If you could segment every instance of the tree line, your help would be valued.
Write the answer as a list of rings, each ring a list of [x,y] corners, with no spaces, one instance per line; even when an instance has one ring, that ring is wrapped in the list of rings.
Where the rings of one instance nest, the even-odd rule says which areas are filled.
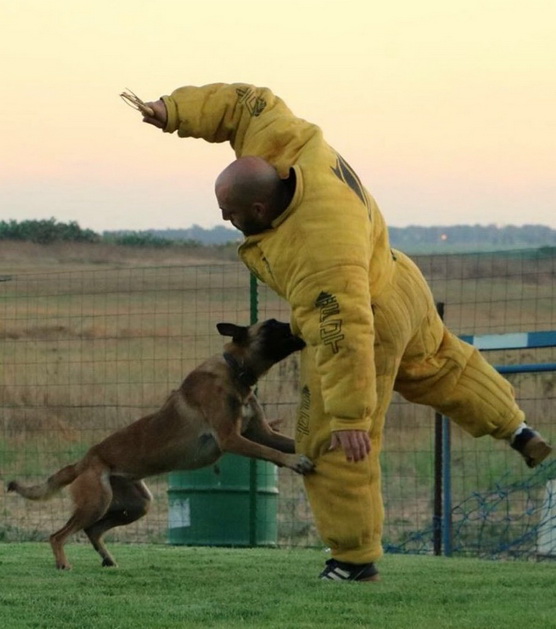
[[[175,245],[177,241],[173,238],[155,234],[153,230],[139,231],[104,232],[100,234],[90,229],[82,229],[77,222],[71,221],[67,223],[59,222],[53,218],[42,220],[0,221],[0,240],[24,241],[42,244],[48,244],[59,242],[109,243],[127,246],[152,247],[165,247]],[[180,239],[180,244],[187,246],[203,246],[200,241],[189,239]]]
[[[62,242],[108,243],[127,246],[146,247],[166,247],[179,245],[185,247],[200,247],[208,245],[222,245],[237,243],[242,237],[238,231],[222,226],[205,229],[197,225],[185,229],[145,230],[141,231],[127,230],[96,232],[90,229],[82,229],[76,221],[65,223],[51,218],[46,220],[0,221],[0,240],[26,241],[43,244]],[[392,246],[407,251],[440,251],[484,249],[507,249],[549,247],[556,247],[556,230],[542,225],[500,226],[494,225],[465,225],[424,227],[420,226],[410,226],[402,228],[391,227],[389,231]]]

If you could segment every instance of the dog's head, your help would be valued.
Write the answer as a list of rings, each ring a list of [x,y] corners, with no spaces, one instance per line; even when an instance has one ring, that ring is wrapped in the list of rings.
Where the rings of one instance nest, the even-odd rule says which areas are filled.
[[[217,329],[221,335],[231,337],[234,348],[227,347],[236,354],[240,355],[244,362],[260,376],[274,364],[282,360],[294,352],[304,348],[306,343],[299,337],[293,335],[289,324],[272,319],[265,321],[248,326],[241,326],[230,323],[217,323]]]

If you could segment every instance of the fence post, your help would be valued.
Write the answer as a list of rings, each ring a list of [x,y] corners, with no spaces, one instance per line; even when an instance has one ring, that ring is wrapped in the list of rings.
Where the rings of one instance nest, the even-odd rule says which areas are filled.
[[[442,476],[443,460],[442,455],[443,433],[443,428],[442,415],[439,413],[435,413],[434,453],[434,499],[433,522],[433,552],[436,557],[442,555]]]
[[[445,556],[452,556],[452,497],[451,474],[451,426],[449,418],[442,416],[442,461],[443,495],[442,536]]]
[[[249,524],[249,544],[254,548],[257,544],[257,511],[258,507],[257,496],[258,492],[257,479],[258,460],[254,459],[250,459],[249,480],[249,505],[250,509]],[[255,324],[258,320],[258,284],[256,276],[252,274],[250,276],[250,324]]]
[[[443,547],[445,556],[452,556],[452,508],[451,473],[451,430],[450,419],[439,413],[435,413],[435,438],[434,449],[435,453],[434,468],[435,474],[434,497],[433,534],[433,549],[435,555],[441,555]],[[440,318],[444,321],[445,306],[444,302],[437,302],[436,307]]]
[[[443,484],[442,480],[443,470],[443,421],[442,416],[438,411],[435,415],[434,456],[434,498],[433,525],[433,552],[436,557],[442,555],[442,530]],[[442,320],[444,317],[444,303],[439,301],[436,305],[437,311]]]

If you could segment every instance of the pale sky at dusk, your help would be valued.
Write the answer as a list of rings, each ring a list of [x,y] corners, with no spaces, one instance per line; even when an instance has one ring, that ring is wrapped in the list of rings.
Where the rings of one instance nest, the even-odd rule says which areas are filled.
[[[146,124],[117,95],[129,87],[145,100],[153,100],[182,85],[240,81],[267,86],[283,98],[296,114],[321,126],[329,142],[349,161],[380,205],[389,225],[542,224],[556,228],[556,4],[555,0],[283,0],[274,3],[263,0],[155,0],[0,0],[0,41],[3,105],[0,121],[0,220],[51,218],[65,222],[73,220],[94,231],[221,225],[222,221],[213,194],[214,177],[235,157],[230,147],[166,134]]]

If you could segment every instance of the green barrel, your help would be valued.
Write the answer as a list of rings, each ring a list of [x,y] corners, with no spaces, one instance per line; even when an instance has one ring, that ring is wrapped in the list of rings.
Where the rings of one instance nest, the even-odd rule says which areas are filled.
[[[275,546],[277,542],[277,503],[278,495],[276,466],[268,462],[252,460],[238,455],[225,454],[216,465],[198,470],[174,472],[169,475],[168,497],[169,501],[168,540],[170,544],[208,546]]]

